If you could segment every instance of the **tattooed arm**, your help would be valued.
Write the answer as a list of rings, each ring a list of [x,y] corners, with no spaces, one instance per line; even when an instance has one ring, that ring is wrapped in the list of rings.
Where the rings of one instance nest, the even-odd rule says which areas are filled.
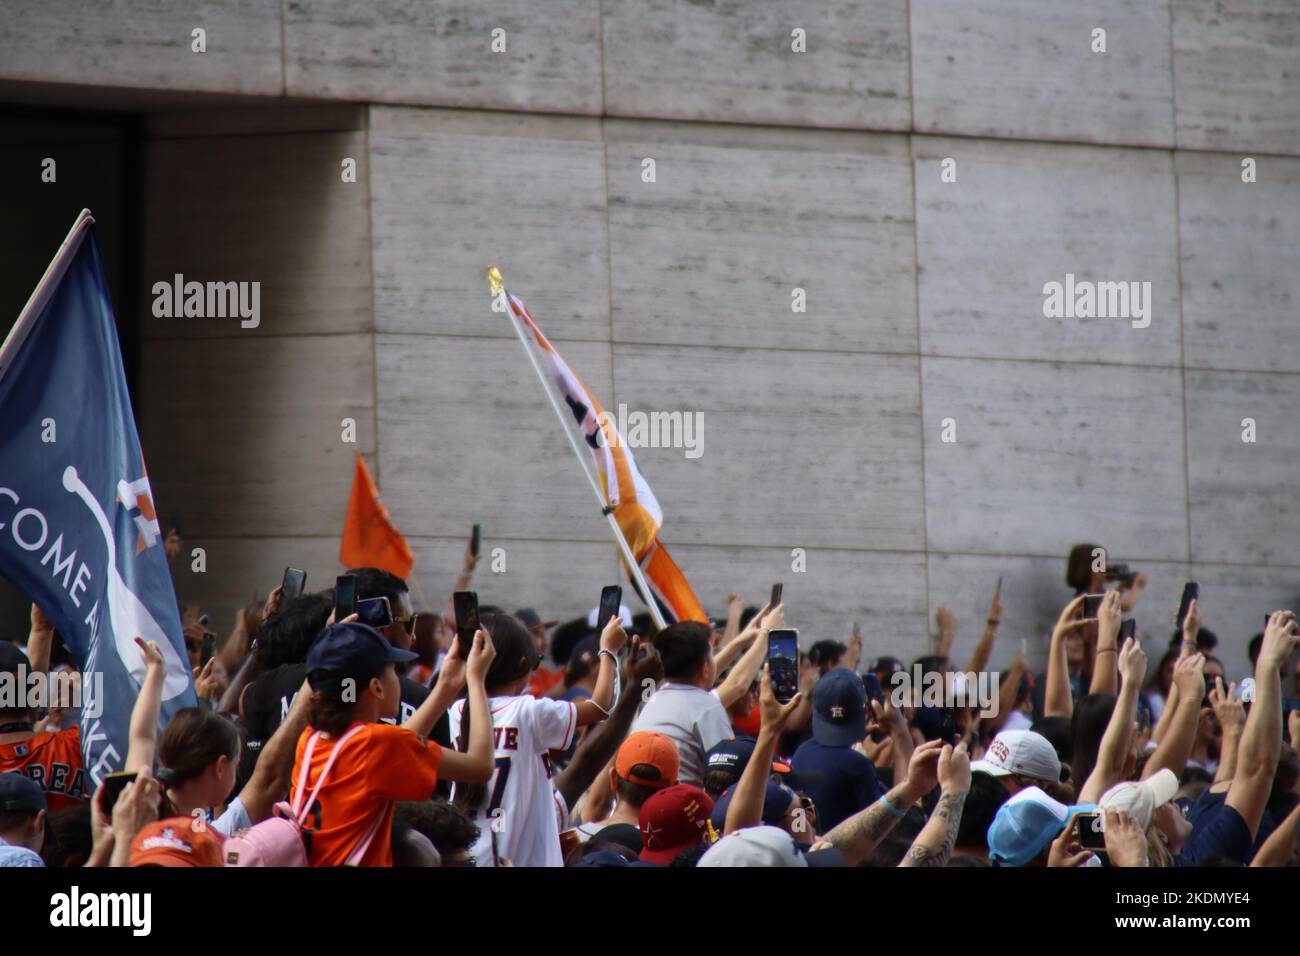
[[[937,781],[937,763],[942,745],[941,741],[931,741],[916,748],[908,764],[906,778],[873,804],[839,824],[823,837],[844,855],[844,866],[854,866],[866,859],[889,834],[908,808],[932,789]]]
[[[938,774],[942,789],[938,803],[927,824],[918,835],[899,866],[905,867],[945,867],[953,849],[957,835],[965,799],[969,790],[971,778],[970,763],[964,742],[955,748],[945,744],[938,759]]]

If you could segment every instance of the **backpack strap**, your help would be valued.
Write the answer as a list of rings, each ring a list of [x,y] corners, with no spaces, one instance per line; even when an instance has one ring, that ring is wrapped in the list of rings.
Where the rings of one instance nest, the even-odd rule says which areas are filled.
[[[321,734],[318,730],[310,736],[304,750],[300,772],[294,792],[294,798],[290,808],[293,818],[298,819],[300,812],[300,805],[304,798],[307,778],[315,746]]]
[[[343,866],[359,866],[361,861],[378,832],[390,804],[386,802],[380,809],[365,836],[344,862]]]
[[[294,806],[294,814],[300,826],[304,826],[311,809],[345,743],[367,725],[359,723],[347,731],[335,744],[314,788],[304,804],[300,806],[296,799]],[[316,740],[320,735],[319,730],[310,738],[303,757],[303,767],[300,773],[299,789],[296,795],[300,800],[305,789],[305,784],[311,756]]]

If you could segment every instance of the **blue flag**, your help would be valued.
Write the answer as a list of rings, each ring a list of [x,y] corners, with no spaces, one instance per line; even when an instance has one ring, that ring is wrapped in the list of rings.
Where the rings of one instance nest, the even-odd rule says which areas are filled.
[[[121,769],[126,756],[130,715],[146,670],[135,637],[158,642],[166,660],[162,722],[178,709],[196,704],[175,595],[127,389],[112,308],[89,213],[84,210],[0,351],[0,572],[47,612],[82,671],[81,746],[89,793],[110,773]]]

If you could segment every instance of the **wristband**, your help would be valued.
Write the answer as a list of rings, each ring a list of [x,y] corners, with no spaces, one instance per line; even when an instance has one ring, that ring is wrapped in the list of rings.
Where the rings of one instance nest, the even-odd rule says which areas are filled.
[[[884,806],[893,814],[897,817],[902,818],[906,816],[906,812],[900,810],[893,806],[887,798],[887,795],[882,795],[880,799]]]

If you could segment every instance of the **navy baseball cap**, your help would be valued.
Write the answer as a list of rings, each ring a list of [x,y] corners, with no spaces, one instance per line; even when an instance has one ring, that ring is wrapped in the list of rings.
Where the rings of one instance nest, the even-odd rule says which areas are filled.
[[[28,812],[34,814],[47,809],[45,793],[41,786],[21,772],[0,773],[0,813],[19,813]]]
[[[783,827],[786,814],[798,796],[792,789],[769,780],[766,785],[761,816],[762,824]],[[727,812],[735,791],[734,787],[718,798],[710,815],[710,819],[715,829],[720,833],[724,831]]]
[[[419,658],[417,653],[396,648],[376,630],[368,625],[357,622],[331,624],[325,628],[307,653],[306,668],[308,680],[313,690],[330,689],[348,677],[362,683],[379,675],[387,664],[408,662]]]
[[[0,640],[0,673],[16,674],[21,666],[30,671],[30,662],[23,650],[13,643],[6,640]]]
[[[705,773],[722,770],[732,774],[736,780],[742,775],[754,751],[756,744],[756,738],[745,735],[739,735],[733,738],[722,740],[706,753]],[[772,773],[786,775],[791,786],[800,786],[795,781],[803,778],[793,773],[790,763],[776,756],[772,763]]]
[[[852,670],[840,667],[830,670],[818,680],[813,692],[812,730],[814,739],[824,746],[850,746],[863,740],[866,734],[866,692],[861,678]]]

